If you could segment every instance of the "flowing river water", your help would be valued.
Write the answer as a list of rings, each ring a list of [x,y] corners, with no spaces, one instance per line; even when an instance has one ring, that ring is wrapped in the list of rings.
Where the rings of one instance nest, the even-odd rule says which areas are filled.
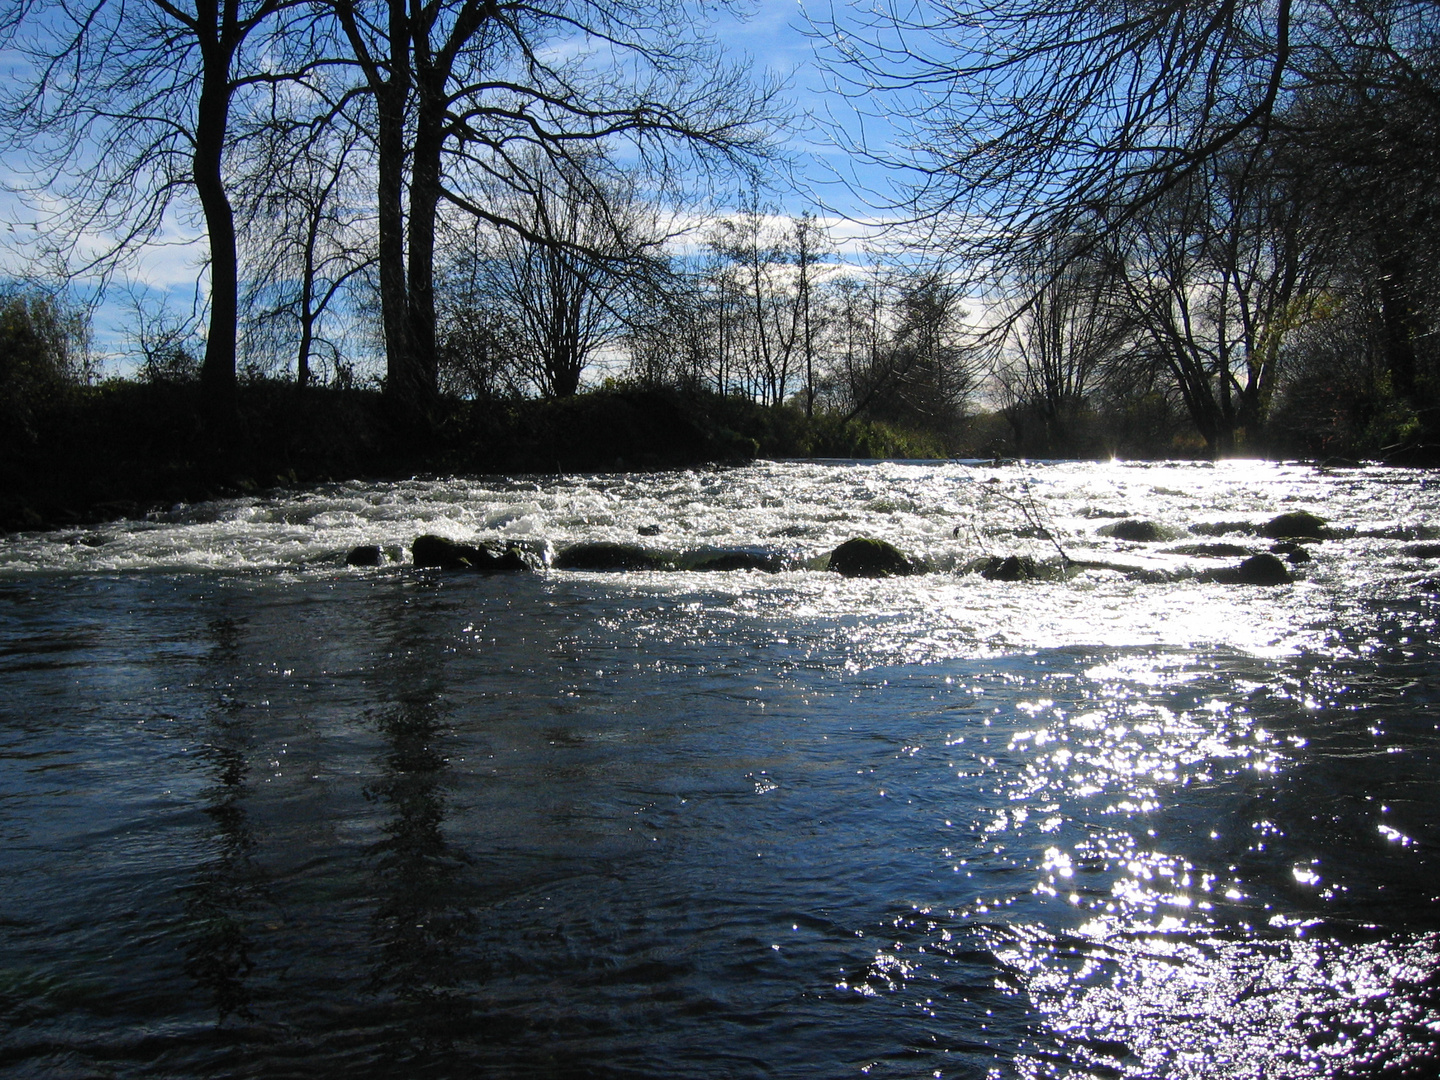
[[[337,484],[172,509],[149,520],[0,539],[0,1074],[18,1077],[939,1077],[1434,1077],[1440,1069],[1440,597],[1440,473],[1249,462],[1145,464],[831,463],[667,473]],[[521,543],[542,556],[595,540],[643,544],[676,570],[499,574],[415,570],[407,546],[418,534]],[[1207,572],[1272,545],[1254,530],[1276,514],[1300,508],[1330,523],[1289,585],[1226,585]],[[907,577],[848,579],[824,570],[829,551],[853,535],[888,539],[930,571]],[[1095,563],[1056,581],[998,581],[965,571],[987,554],[1058,558]],[[780,572],[684,569],[737,550],[772,559]],[[1099,532],[1122,517],[1160,523],[1164,539],[1127,543]],[[344,565],[356,544],[379,544],[382,566]]]

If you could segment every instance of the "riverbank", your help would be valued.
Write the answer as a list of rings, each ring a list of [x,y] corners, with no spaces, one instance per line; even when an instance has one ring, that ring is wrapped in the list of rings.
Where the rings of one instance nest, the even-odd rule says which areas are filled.
[[[807,419],[800,410],[765,408],[745,399],[665,389],[604,389],[561,400],[446,401],[424,438],[396,427],[379,391],[314,388],[299,392],[292,384],[262,381],[241,386],[236,426],[222,436],[205,423],[194,386],[117,381],[76,389],[35,413],[32,424],[0,435],[0,532],[62,527],[135,517],[183,503],[340,479],[392,479],[424,475],[646,471],[745,462],[760,457],[942,457],[970,450],[934,438],[827,416]]]

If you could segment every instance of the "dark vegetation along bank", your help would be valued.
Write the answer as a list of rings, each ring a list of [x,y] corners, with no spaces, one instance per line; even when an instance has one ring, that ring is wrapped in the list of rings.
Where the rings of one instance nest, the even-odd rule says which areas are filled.
[[[97,385],[69,387],[19,414],[12,406],[0,438],[0,530],[13,531],[140,515],[160,506],[325,480],[401,478],[414,475],[627,471],[744,462],[759,457],[936,457],[947,451],[938,439],[898,432],[876,423],[805,417],[799,410],[766,408],[744,398],[662,388],[606,389],[560,399],[446,400],[425,433],[396,422],[379,390],[305,388],[269,379],[242,385],[236,422],[223,428],[206,419],[196,386],[112,380]]]

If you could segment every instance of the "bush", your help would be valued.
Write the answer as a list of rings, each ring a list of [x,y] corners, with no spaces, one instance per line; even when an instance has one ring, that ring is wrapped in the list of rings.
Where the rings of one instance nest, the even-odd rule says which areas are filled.
[[[0,295],[0,424],[6,443],[34,444],[43,415],[61,403],[69,387],[85,381],[89,373],[84,347],[85,327],[83,317],[67,308],[61,301],[33,290],[18,290]]]

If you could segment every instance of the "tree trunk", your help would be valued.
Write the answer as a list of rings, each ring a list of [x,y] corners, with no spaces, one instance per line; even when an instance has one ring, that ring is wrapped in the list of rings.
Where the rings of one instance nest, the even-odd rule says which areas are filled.
[[[1404,256],[1392,250],[1381,262],[1380,295],[1386,364],[1393,394],[1408,402],[1415,403],[1417,387],[1417,368],[1415,342],[1418,330],[1408,293],[1408,276]]]
[[[408,273],[406,311],[410,349],[402,382],[407,404],[416,419],[427,423],[432,420],[438,389],[434,276],[435,234],[441,187],[441,154],[444,138],[444,105],[439,99],[440,87],[420,82],[412,161],[408,229]]]
[[[385,394],[402,423],[411,419],[409,387],[414,351],[408,316],[405,261],[404,187],[405,147],[405,113],[410,94],[410,35],[404,0],[389,0],[389,34],[390,68],[386,81],[374,87],[377,107],[377,179],[378,271],[387,367]]]
[[[226,193],[222,172],[222,159],[226,138],[231,90],[229,82],[230,52],[216,39],[202,44],[203,72],[196,121],[192,176],[205,220],[210,250],[210,311],[207,339],[200,380],[202,408],[222,443],[227,439],[236,417],[236,390],[238,295],[238,257],[233,209]],[[209,25],[217,25],[220,15],[212,10]]]

